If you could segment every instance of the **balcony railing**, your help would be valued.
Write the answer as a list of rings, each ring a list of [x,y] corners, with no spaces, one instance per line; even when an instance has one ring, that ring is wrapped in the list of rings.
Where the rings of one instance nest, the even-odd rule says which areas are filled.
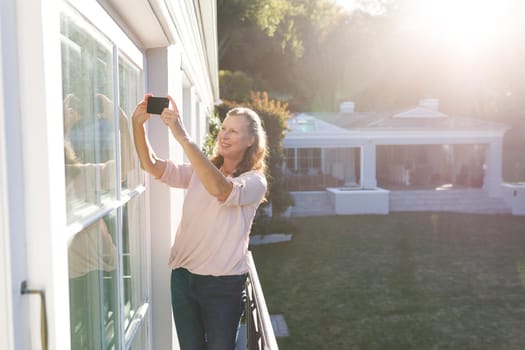
[[[246,291],[247,297],[245,315],[246,319],[247,347],[248,350],[277,350],[278,347],[271,321],[257,273],[251,252],[248,252],[249,273],[246,284]]]

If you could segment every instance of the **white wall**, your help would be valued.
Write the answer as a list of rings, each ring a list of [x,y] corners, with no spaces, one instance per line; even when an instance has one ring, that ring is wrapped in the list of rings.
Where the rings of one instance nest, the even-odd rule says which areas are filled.
[[[485,159],[486,166],[484,179],[483,184],[484,189],[488,192],[489,196],[494,197],[499,197],[502,195],[501,191],[503,162],[502,158],[503,154],[502,145],[502,138],[495,138],[487,144]]]
[[[17,41],[24,44],[18,46],[18,60],[16,66],[19,70],[19,90],[21,105],[19,117],[22,123],[23,177],[26,229],[26,246],[28,270],[28,287],[32,289],[45,290],[48,314],[49,348],[54,349],[69,348],[69,333],[63,330],[69,328],[69,304],[63,301],[69,300],[68,288],[67,255],[68,250],[67,241],[64,236],[66,224],[64,172],[57,169],[64,169],[63,144],[61,74],[59,1],[28,0],[17,3]],[[38,349],[41,343],[39,326],[41,317],[38,298],[31,296],[23,296],[30,299],[29,319],[31,327],[31,348]]]
[[[13,348],[18,349],[29,349],[29,329],[26,325],[28,303],[26,297],[21,297],[19,290],[20,283],[27,278],[25,227],[24,202],[24,191],[21,134],[20,103],[18,69],[18,60],[17,15],[16,0],[1,0],[0,5],[0,32],[2,47],[1,53],[2,57],[1,63],[2,67],[2,93],[3,103],[2,110],[3,132],[0,136],[5,152],[3,161],[10,166],[4,169],[5,192],[1,192],[8,205],[4,207],[6,219],[3,223],[6,230],[5,234],[9,235],[9,240],[4,240],[4,244],[10,244],[5,249],[11,252],[11,261],[4,266],[8,269],[6,273],[11,278],[4,281],[8,283],[6,292],[12,295],[12,318],[7,319],[13,331]],[[6,313],[5,317],[9,317]]]
[[[505,201],[511,208],[513,215],[525,215],[525,184],[516,184],[504,183],[502,187],[503,196]]]
[[[14,348],[12,317],[13,317],[12,302],[11,273],[10,274],[11,261],[8,217],[7,185],[6,170],[7,166],[5,152],[5,146],[4,142],[0,142],[0,304],[3,305],[3,310],[0,314],[0,349],[10,350]],[[0,139],[5,141],[4,113],[3,88],[3,84],[0,84]],[[3,74],[2,55],[0,55],[0,82],[3,82]],[[0,36],[0,54],[3,50],[2,39]],[[0,15],[0,29],[1,27],[2,19]]]
[[[369,141],[362,145],[361,151],[361,172],[360,179],[361,187],[365,189],[372,189],[377,186],[376,173],[376,145]]]

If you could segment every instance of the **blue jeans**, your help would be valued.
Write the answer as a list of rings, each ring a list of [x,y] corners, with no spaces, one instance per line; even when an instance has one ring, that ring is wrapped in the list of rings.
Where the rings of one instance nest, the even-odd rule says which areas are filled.
[[[236,341],[240,319],[244,310],[245,298],[245,283],[247,275],[218,276],[207,276],[194,274],[183,268],[177,268],[172,271],[171,278],[171,293],[173,314],[181,350],[235,350]]]

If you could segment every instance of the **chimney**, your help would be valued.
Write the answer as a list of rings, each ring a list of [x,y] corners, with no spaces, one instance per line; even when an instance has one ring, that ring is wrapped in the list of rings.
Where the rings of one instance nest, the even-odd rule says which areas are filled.
[[[353,113],[354,113],[355,110],[354,109],[355,105],[354,102],[350,101],[345,101],[340,104],[340,113],[348,114]]]
[[[436,111],[440,110],[439,109],[439,99],[433,98],[424,98],[426,99],[421,99],[419,102],[419,106],[422,107],[426,108]]]

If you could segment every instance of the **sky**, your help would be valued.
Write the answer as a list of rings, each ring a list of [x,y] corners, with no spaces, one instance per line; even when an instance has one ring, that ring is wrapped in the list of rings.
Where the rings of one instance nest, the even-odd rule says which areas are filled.
[[[336,3],[350,10],[354,9],[356,6],[355,1],[353,0],[332,0]]]
[[[348,10],[348,11],[352,11],[360,7],[359,2],[360,1],[352,0],[330,0],[333,2]],[[381,8],[378,6],[374,6],[374,5],[373,1],[370,1],[364,10],[371,13],[377,12],[377,13],[381,12]]]
[[[357,8],[357,5],[355,0],[331,0],[335,3],[338,4],[342,7],[350,11],[351,11]]]
[[[478,55],[492,47],[494,43],[500,42],[514,35],[515,27],[512,27],[511,19],[515,17],[514,13],[523,10],[523,0],[417,0],[410,2],[405,2],[411,4],[406,8],[403,25],[406,30],[417,33],[435,42],[439,42],[444,45],[450,50],[465,56]],[[357,8],[358,0],[331,0],[334,2],[351,11]]]

